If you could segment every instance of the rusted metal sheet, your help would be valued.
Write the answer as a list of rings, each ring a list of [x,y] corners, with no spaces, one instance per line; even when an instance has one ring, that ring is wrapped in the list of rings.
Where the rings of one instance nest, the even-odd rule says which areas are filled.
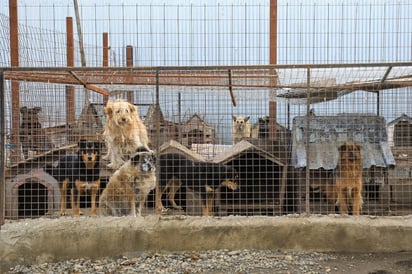
[[[339,145],[347,141],[354,142],[360,144],[362,149],[363,163],[363,168],[369,168],[373,166],[380,167],[387,167],[395,165],[395,160],[389,147],[385,119],[381,116],[356,114],[344,114],[336,116],[301,116],[295,117],[293,121],[292,138],[292,163],[295,168],[304,168],[309,166],[309,169],[321,169],[330,170],[335,169],[338,163],[338,149]]]

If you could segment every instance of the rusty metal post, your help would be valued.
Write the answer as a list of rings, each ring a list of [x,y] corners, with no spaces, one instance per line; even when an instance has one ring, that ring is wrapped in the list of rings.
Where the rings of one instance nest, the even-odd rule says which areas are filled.
[[[5,126],[5,101],[4,103],[5,98],[4,93],[5,95],[4,88],[4,74],[2,70],[0,72],[0,112],[1,110],[0,117],[0,131],[1,129],[0,138],[0,155],[6,155],[5,146],[6,129]],[[5,193],[6,189],[5,176],[5,168],[7,159],[5,160],[6,157],[1,156],[0,159],[0,228],[5,222]]]
[[[21,153],[20,144],[19,134],[20,128],[20,86],[19,82],[15,81],[11,81],[11,98],[12,102],[11,111],[11,143],[16,145],[16,150],[12,157],[12,162],[17,162],[20,158]],[[11,67],[19,67],[19,50],[18,27],[18,11],[17,0],[9,0],[10,30],[10,51]]]
[[[270,34],[270,51],[269,62],[274,65],[277,64],[277,0],[270,0],[270,24],[269,28]],[[271,141],[276,139],[277,110],[277,106],[276,101],[271,100],[269,103],[269,137]],[[272,80],[277,81],[277,78]]]
[[[108,67],[109,65],[109,47],[108,34],[109,33],[105,32],[103,34],[103,67]],[[103,105],[106,105],[108,101],[109,97],[108,95],[103,95]]]
[[[74,67],[74,40],[73,21],[73,17],[66,17],[66,35],[67,47],[66,51],[67,65],[69,67]],[[71,128],[75,123],[75,90],[74,86],[66,86],[66,122]]]
[[[126,66],[129,67],[133,67],[133,47],[131,45],[127,45],[126,48]],[[133,103],[132,97],[132,93],[130,92],[128,92],[127,95],[127,101]]]

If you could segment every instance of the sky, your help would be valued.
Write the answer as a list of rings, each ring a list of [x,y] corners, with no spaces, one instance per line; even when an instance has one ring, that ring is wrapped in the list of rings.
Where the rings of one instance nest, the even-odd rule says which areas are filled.
[[[78,0],[87,66],[102,66],[102,33],[109,33],[110,55],[109,66],[125,66],[125,46],[133,45],[134,66],[203,66],[226,65],[269,65],[269,0],[217,0],[189,1],[185,0],[109,1]],[[412,1],[362,0],[278,0],[278,11],[277,64],[324,64],[392,62],[407,62],[412,60]],[[76,18],[73,1],[19,0],[20,61],[22,66],[65,66],[65,39],[66,17]],[[196,112],[210,114],[206,119],[217,121],[227,120],[227,111],[236,114],[250,114],[253,121],[268,113],[268,94],[260,92],[258,97],[246,92],[237,92],[238,104],[236,108],[229,104],[209,105],[203,102],[212,99],[204,97],[204,91],[198,89],[183,97],[184,114],[189,116]],[[376,112],[376,95],[364,92],[358,92],[327,104],[315,105],[318,114],[331,115],[339,113],[357,111],[367,113]],[[411,101],[408,90],[383,94],[381,112],[390,121],[404,113],[412,116]],[[8,0],[0,0],[0,66],[9,66],[8,23]],[[278,107],[279,121],[286,126],[295,115],[303,115],[307,109],[305,105],[295,106],[279,101]],[[55,98],[44,102],[48,112],[64,117],[64,104]],[[178,107],[173,102],[177,98],[165,96],[164,111],[172,115]],[[34,87],[28,85],[22,89],[22,100],[31,105]],[[292,82],[304,82],[305,78],[292,73],[285,81]],[[81,65],[78,47],[78,36],[76,31],[76,66]],[[153,100],[153,89],[142,87],[148,94],[147,101]],[[227,98],[226,94],[211,92],[211,98]],[[374,72],[363,71],[358,79],[366,79]],[[340,77],[339,72],[325,72],[324,76]],[[355,110],[353,102],[361,102]],[[175,94],[183,90],[175,89]]]

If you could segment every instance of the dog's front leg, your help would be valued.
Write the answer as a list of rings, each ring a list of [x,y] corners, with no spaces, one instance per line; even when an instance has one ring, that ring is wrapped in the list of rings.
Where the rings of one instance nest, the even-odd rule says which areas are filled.
[[[59,184],[60,188],[61,195],[60,208],[60,215],[62,216],[66,215],[66,211],[65,213],[66,207],[66,200],[67,186],[69,182],[69,179],[65,179],[64,181]]]
[[[98,180],[94,182],[91,188],[91,207],[92,205],[91,212],[91,216],[96,216],[96,201],[97,193],[99,189],[100,184],[100,180]]]
[[[352,213],[353,215],[358,216],[360,215],[362,204],[363,203],[362,194],[360,190],[356,188],[355,188],[351,190],[353,191],[352,192],[353,198],[352,196],[353,202],[352,208],[353,206]]]
[[[72,215],[75,216],[80,216],[80,210],[79,206],[80,202],[80,197],[81,189],[80,182],[77,180],[76,180],[74,185],[71,190],[71,197]]]
[[[156,209],[160,212],[164,211],[165,209],[162,203],[162,196],[166,188],[166,187],[157,186],[155,192],[155,203]]]
[[[111,163],[107,165],[109,166],[108,167],[116,169],[120,167],[124,162],[122,159],[122,155],[120,155],[120,153],[119,149],[115,146],[114,145],[111,149],[111,156],[110,154],[111,159]]]
[[[134,195],[132,194],[130,198],[130,205],[131,215],[135,217],[137,217],[136,212],[136,201]]]
[[[107,154],[101,158],[104,160],[108,160],[111,159],[111,153],[112,155],[111,149],[109,144],[108,143],[106,144],[107,150]]]
[[[170,180],[168,184],[171,184],[167,187],[169,188],[168,199],[174,209],[180,210],[184,209],[182,207],[176,204],[175,199],[175,195],[180,188],[182,183],[181,182],[180,180],[173,178],[175,179]]]
[[[348,214],[347,197],[347,189],[345,189],[339,188],[337,191],[337,198],[339,206],[340,213],[343,214]]]

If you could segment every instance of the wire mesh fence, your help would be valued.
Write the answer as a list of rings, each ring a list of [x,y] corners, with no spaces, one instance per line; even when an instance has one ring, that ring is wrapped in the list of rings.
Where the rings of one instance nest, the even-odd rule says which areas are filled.
[[[154,0],[144,4],[129,1],[107,4],[79,1],[80,21],[76,20],[74,3],[19,1],[17,23],[7,14],[14,1],[0,7],[0,57],[3,98],[3,153],[5,218],[10,219],[79,214],[99,214],[100,198],[116,171],[136,156],[130,148],[122,150],[118,166],[109,166],[112,160],[103,156],[112,152],[108,140],[122,131],[107,132],[108,114],[104,112],[108,101],[123,99],[136,107],[149,139],[148,145],[156,157],[156,187],[149,190],[142,214],[233,215],[264,215],[275,216],[294,213],[324,214],[345,213],[344,203],[349,203],[348,213],[353,214],[356,192],[362,190],[362,214],[382,216],[412,214],[412,194],[410,165],[411,129],[411,25],[409,21],[412,5],[406,2],[377,1],[370,3],[355,0],[342,3],[323,1],[244,1],[240,3],[213,1],[202,3],[174,1],[167,4]],[[361,172],[352,181],[363,185],[351,185],[341,173],[341,152],[346,141],[360,145],[360,156],[356,156]],[[112,196],[121,210],[115,214],[132,214],[127,194]],[[352,190],[349,197],[342,198],[341,187]],[[64,176],[56,176],[61,163]],[[137,180],[123,180],[132,186]],[[116,139],[123,148],[129,144]],[[17,53],[12,41],[19,45]],[[19,63],[13,63],[17,54]]]
[[[129,119],[130,111],[104,103],[104,95],[97,93],[95,101],[76,105],[75,113],[81,113],[69,127],[66,122],[48,127],[44,121],[64,120],[69,114],[62,117],[44,116],[48,106],[41,104],[44,100],[38,100],[36,105],[28,106],[21,100],[18,136],[13,136],[14,129],[6,128],[9,138],[4,150],[6,171],[6,218],[21,218],[67,214],[99,214],[99,199],[104,196],[106,207],[117,209],[104,214],[131,215],[130,199],[142,191],[137,185],[145,181],[149,170],[156,178],[156,185],[149,186],[142,214],[177,214],[222,216],[235,215],[263,215],[274,216],[296,213],[323,214],[356,213],[356,204],[363,202],[360,214],[380,216],[411,214],[412,191],[410,187],[409,156],[411,126],[410,105],[411,63],[384,63],[378,64],[224,67],[104,68],[16,69],[3,71],[6,82],[29,75],[41,82],[45,76],[52,82],[56,74],[63,83],[73,74],[81,75],[82,81],[102,87],[109,92],[109,103],[131,99],[130,106],[136,107],[141,122],[131,127],[145,128],[153,158],[139,157],[136,148],[146,144],[139,142],[129,148],[122,147],[119,163],[113,164],[114,159],[102,157],[117,150],[116,146],[129,146],[115,136],[126,134],[119,121]],[[63,107],[68,94],[58,91],[41,97],[51,96]],[[102,193],[112,188],[117,190],[111,194],[112,205]],[[348,143],[359,146],[358,152],[346,152]],[[149,85],[137,85],[135,80],[143,77]],[[121,85],[129,77],[135,77],[131,85]],[[13,120],[10,108],[4,120]],[[114,131],[106,125],[114,123],[119,127]],[[358,190],[361,194],[359,201],[354,200]],[[343,166],[350,168],[346,175],[342,170]],[[118,179],[120,172],[129,179]],[[79,206],[79,211],[65,210]],[[349,167],[344,164],[345,159],[350,162]],[[144,168],[145,164],[157,169]],[[347,211],[341,206],[348,203]],[[108,78],[114,85],[106,84]]]

